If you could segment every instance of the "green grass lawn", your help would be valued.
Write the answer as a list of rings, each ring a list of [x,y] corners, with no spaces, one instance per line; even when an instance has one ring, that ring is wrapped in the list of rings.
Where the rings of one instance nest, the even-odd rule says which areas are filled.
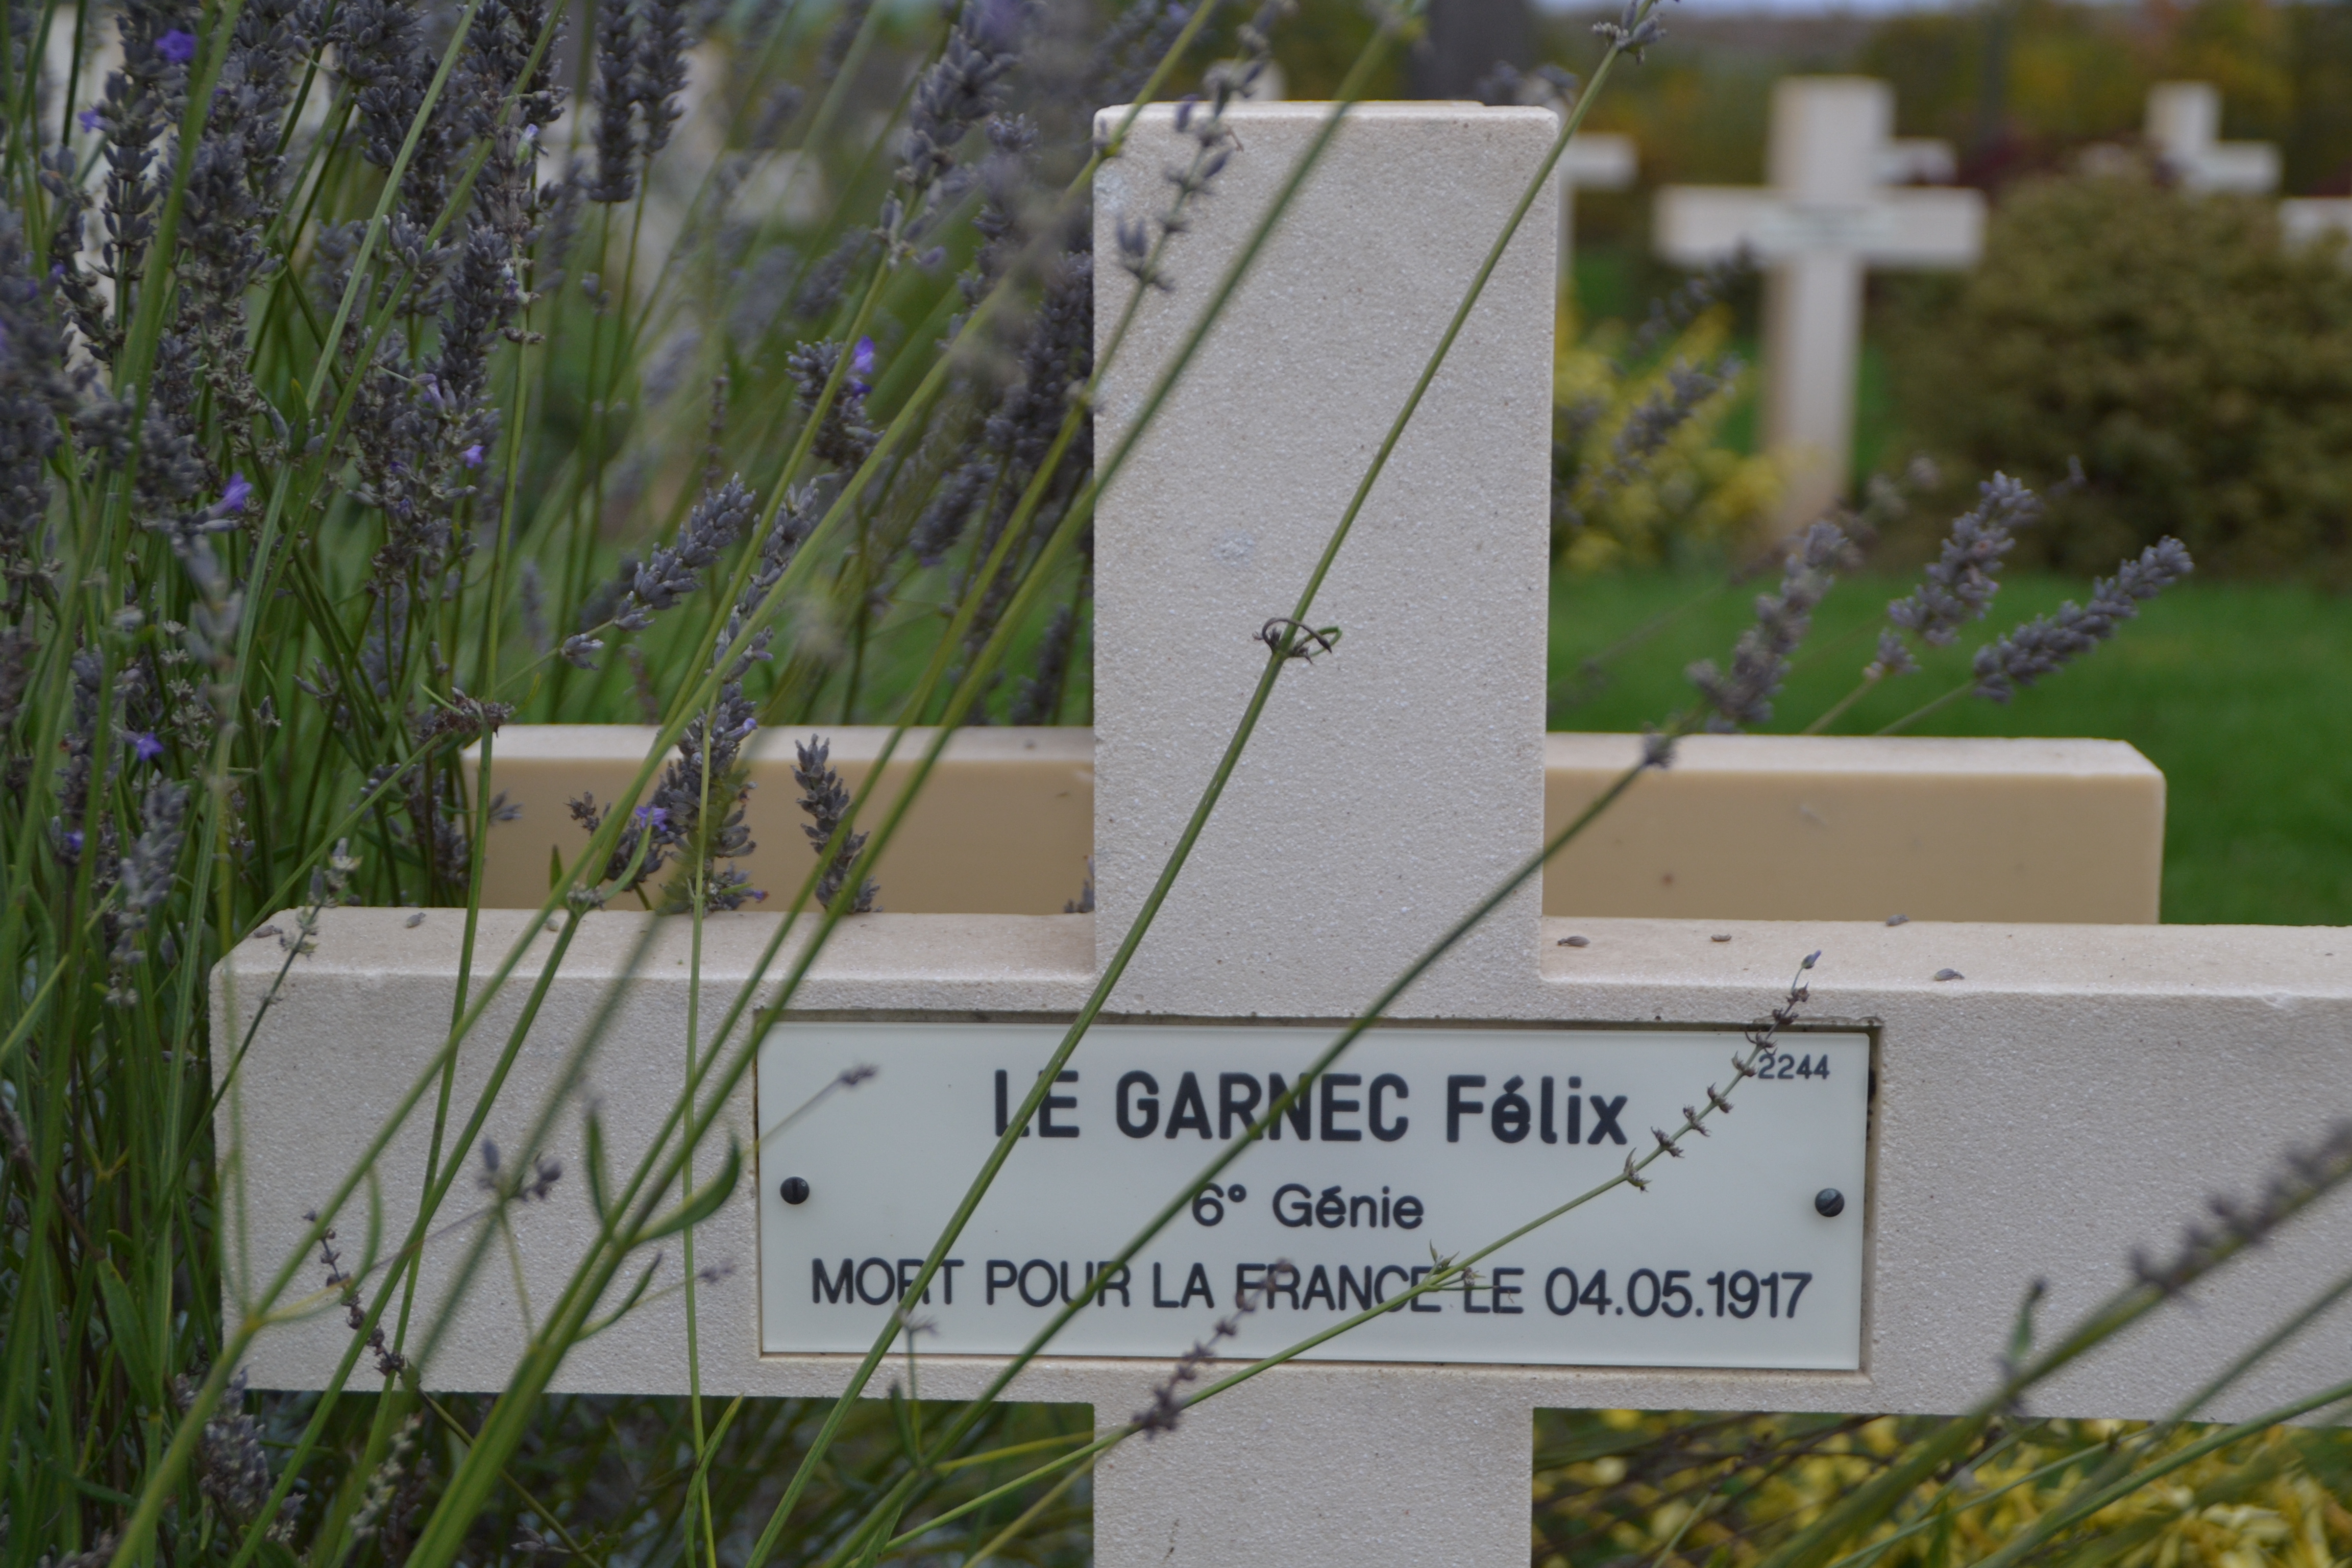
[[[2191,582],[2154,604],[2105,647],[2004,707],[1971,697],[1941,709],[1907,733],[2111,738],[2132,742],[2167,774],[2168,801],[2163,913],[2168,922],[2352,924],[2352,602],[2295,586]],[[1717,578],[1653,573],[1558,583],[1552,599],[1553,730],[1627,730],[1670,716],[1691,699],[1683,668],[1702,656],[1724,662],[1762,584],[1730,591]],[[1825,604],[1769,728],[1795,732],[1845,695],[1868,660],[1886,601],[1909,591],[1909,579],[1862,577],[1842,583]],[[1915,675],[1887,683],[1843,715],[1835,732],[1868,734],[1959,684],[1974,647],[1996,632],[2086,592],[2087,584],[2056,577],[2018,576],[2001,593],[1991,621]],[[1579,681],[1580,666],[1599,655],[1606,671],[1595,689]]]

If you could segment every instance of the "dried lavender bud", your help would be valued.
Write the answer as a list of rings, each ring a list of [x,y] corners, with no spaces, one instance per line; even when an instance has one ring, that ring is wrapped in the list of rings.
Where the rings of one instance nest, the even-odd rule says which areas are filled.
[[[817,458],[846,473],[858,468],[879,438],[879,435],[863,419],[867,383],[875,360],[871,339],[861,339],[822,419],[811,450]],[[814,412],[842,353],[841,344],[831,341],[801,344],[788,357],[787,367],[797,386],[803,411]]]
[[[1027,7],[1019,0],[965,0],[944,49],[918,83],[909,110],[900,181],[918,193],[927,191],[954,166],[956,153],[968,132],[995,110],[999,83],[1013,67]]]
[[[215,1501],[230,1519],[242,1521],[257,1516],[272,1488],[272,1478],[257,1420],[242,1410],[246,1373],[238,1372],[204,1429],[196,1467],[203,1493]]]
[[[640,16],[632,0],[599,0],[596,19],[596,72],[590,95],[595,110],[595,174],[585,192],[588,201],[612,205],[629,200],[636,194],[635,157],[639,142],[631,112],[636,100],[635,80]]]
[[[1865,679],[1872,681],[1915,673],[1919,667],[1904,640],[1893,630],[1882,630],[1879,635],[1875,658],[1864,671]]]
[[[1646,47],[1663,39],[1664,33],[1662,22],[1650,13],[1656,0],[1626,0],[1616,22],[1605,21],[1594,24],[1591,30],[1606,43],[1630,55],[1638,62]]]
[[[831,315],[839,304],[851,277],[877,241],[870,230],[860,228],[842,237],[832,252],[812,268],[793,294],[788,309],[791,317],[812,322]]]
[[[1152,1441],[1160,1433],[1176,1430],[1185,1406],[1176,1396],[1180,1387],[1198,1378],[1202,1368],[1213,1359],[1217,1344],[1238,1336],[1244,1320],[1279,1291],[1297,1292],[1300,1270],[1286,1258],[1268,1265],[1261,1285],[1236,1297],[1234,1311],[1215,1323],[1208,1340],[1197,1342],[1178,1360],[1168,1377],[1153,1388],[1150,1406],[1132,1416],[1130,1426]],[[1280,1280],[1286,1272],[1287,1283]]]
[[[1640,363],[1704,312],[1721,301],[1733,287],[1755,270],[1757,263],[1754,253],[1744,247],[1732,255],[1706,268],[1663,300],[1653,300],[1647,318],[1629,342],[1620,366]]]
[[[719,861],[742,858],[756,847],[745,826],[743,804],[751,786],[740,757],[742,745],[758,728],[754,709],[742,696],[740,679],[723,683],[709,710],[695,714],[679,739],[679,759],[667,765],[653,794],[653,808],[668,825],[669,837],[688,866],[666,885],[664,909],[676,913],[692,909],[698,896],[705,908],[731,910],[766,895],[748,886],[748,878],[739,870],[719,868]]]
[[[740,679],[752,663],[767,659],[774,625],[764,626],[745,643],[745,631],[778,584],[815,522],[815,493],[813,486],[803,486],[786,493],[760,544],[760,557],[715,645],[714,663],[727,664],[730,679]]]
[[[1037,127],[1026,115],[992,115],[984,128],[991,149],[972,173],[982,193],[982,206],[971,221],[983,241],[961,286],[967,303],[976,305],[1002,276],[1009,260],[1020,248],[1024,216],[1040,198],[1034,183]]]
[[[584,197],[583,189],[578,179],[566,179],[551,188],[541,187],[540,205],[544,219],[538,248],[536,279],[543,292],[553,294],[562,289],[572,247],[577,237]]]
[[[337,9],[331,33],[341,74],[357,110],[362,157],[379,168],[391,168],[425,100],[436,63],[424,39],[425,12],[418,0],[345,0]]]
[[[1627,417],[1612,445],[1611,465],[1602,483],[1622,484],[1636,476],[1654,454],[1707,401],[1730,385],[1745,367],[1736,356],[1726,355],[1710,366],[1697,369],[1679,361],[1666,372],[1666,386],[1653,391]]]
[[[449,416],[445,423],[465,428],[467,435],[487,434],[463,417],[481,398],[487,384],[489,355],[502,333],[520,312],[523,301],[514,268],[511,237],[491,224],[469,216],[446,293],[447,306],[433,374],[439,413]],[[495,428],[490,418],[478,422]]]
[[[634,892],[657,873],[667,861],[675,837],[667,811],[657,806],[638,807],[624,823],[606,864],[597,880],[600,885],[613,885],[621,892]],[[610,808],[598,808],[592,792],[567,801],[569,815],[592,837],[602,827]],[[638,860],[640,844],[646,846],[643,861]]]
[[[941,481],[908,535],[908,550],[919,563],[929,567],[940,564],[962,533],[973,509],[990,485],[996,469],[984,460],[961,464]]]
[[[724,552],[742,538],[756,510],[756,500],[738,479],[696,502],[675,546],[656,548],[635,572],[625,604],[612,619],[622,629],[639,632],[651,625],[655,615],[676,606],[701,587],[700,573],[716,563]]]
[[[565,26],[560,15],[537,67],[527,82],[522,78],[549,20],[546,0],[478,0],[478,11],[467,41],[469,70],[485,86],[476,105],[475,134],[488,134],[499,101],[510,92],[518,94],[514,120],[529,138],[540,128],[553,124],[563,111],[566,94],[554,79]]]
[[[1756,598],[1756,624],[1742,633],[1735,648],[1732,670],[1726,677],[1712,661],[1698,661],[1686,672],[1709,710],[1705,726],[1712,732],[1729,732],[1770,721],[1772,699],[1786,678],[1790,655],[1809,630],[1811,614],[1834,581],[1833,567],[1845,560],[1849,543],[1836,523],[1824,520],[1816,521],[1789,551],[1780,592]]]
[[[909,548],[925,565],[938,564],[960,539],[976,507],[988,499],[982,549],[990,547],[1057,436],[1067,413],[1070,392],[1092,374],[1092,256],[1076,251],[1059,258],[1046,272],[1045,290],[1021,349],[1017,379],[1001,395],[982,426],[979,455],[950,471],[909,533]],[[1064,472],[1082,472],[1091,461],[1091,429],[1082,424],[1065,458]]]
[[[148,786],[142,811],[142,831],[121,863],[119,883],[125,908],[143,913],[158,906],[169,893],[184,838],[184,815],[190,787],[186,784],[157,779]]]
[[[1999,472],[1980,486],[1979,506],[1956,519],[1937,561],[1927,567],[1921,585],[1909,595],[1888,605],[1888,618],[1896,626],[1914,633],[1931,647],[1949,646],[1966,623],[1984,617],[2000,586],[1997,576],[2004,557],[2015,542],[2015,531],[2038,518],[2042,502],[2028,487]]]
[[[1069,605],[1058,609],[1039,643],[1034,674],[1022,680],[1020,694],[1012,710],[1009,721],[1014,725],[1051,725],[1060,702],[1076,639],[1078,621]]]
[[[193,37],[166,6],[142,4],[126,6],[121,20],[121,68],[109,74],[98,110],[109,172],[104,189],[107,242],[102,251],[101,272],[116,280],[118,311],[142,268],[145,249],[153,236],[161,193],[153,174],[154,143],[177,118],[185,91],[185,58],[180,58],[179,36]],[[107,329],[100,354],[109,358],[119,342],[124,318],[121,314]]]
[[[2068,601],[2052,616],[2038,616],[1978,651],[1974,661],[1975,694],[2006,704],[2017,690],[2050,675],[2113,636],[2122,622],[2137,616],[2139,605],[2192,573],[2194,564],[2184,545],[2168,536],[2122,563],[2116,576],[2095,581],[2087,609]]]
[[[635,68],[630,89],[643,121],[643,159],[647,165],[667,144],[673,126],[683,115],[678,100],[687,84],[686,54],[690,46],[687,18],[688,0],[642,0],[640,28],[637,38]]]
[[[814,820],[803,829],[816,853],[825,855],[827,844],[842,827],[851,805],[851,795],[829,763],[829,742],[814,735],[808,743],[795,743],[796,762],[793,776],[803,791],[798,805]],[[829,909],[843,891],[853,868],[869,836],[863,832],[847,832],[833,850],[814,894],[819,905]],[[869,879],[859,886],[845,912],[871,912],[879,886]]]
[[[0,567],[13,574],[26,568],[38,550],[38,533],[48,509],[51,490],[47,462],[63,440],[63,422],[73,411],[78,387],[64,368],[64,338],[33,269],[20,221],[13,212],[0,206]]]
[[[1085,81],[1074,100],[1088,105],[1128,103],[1145,84],[1192,15],[1189,6],[1168,0],[1133,0],[1094,48]]]
[[[16,626],[0,626],[0,736],[5,736],[13,726],[31,679],[33,659],[41,643],[31,631]]]

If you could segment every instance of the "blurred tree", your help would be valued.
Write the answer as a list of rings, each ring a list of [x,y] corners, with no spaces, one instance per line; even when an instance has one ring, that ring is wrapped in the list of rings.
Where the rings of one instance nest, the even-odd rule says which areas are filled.
[[[2288,37],[2285,51],[2292,99],[2283,133],[2285,183],[2291,192],[2332,195],[2352,194],[2352,5],[2332,0],[2328,3],[2296,5],[2287,9]]]
[[[2253,198],[2183,195],[2140,173],[2033,179],[2015,185],[1996,211],[1982,266],[1961,280],[1916,290],[1890,321],[1905,410],[1934,450],[1971,479],[1997,468],[2041,485],[2061,479],[2078,459],[2085,481],[2053,497],[2047,521],[2027,534],[2019,553],[2072,570],[2100,570],[2167,532],[2183,539],[2204,569],[2255,574],[2310,574],[2352,584],[2352,274],[2338,246],[2284,244],[2273,204]]]

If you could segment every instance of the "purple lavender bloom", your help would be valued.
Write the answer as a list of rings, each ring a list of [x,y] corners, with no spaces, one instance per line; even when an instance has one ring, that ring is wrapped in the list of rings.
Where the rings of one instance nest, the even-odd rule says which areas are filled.
[[[870,391],[869,379],[876,364],[876,352],[873,341],[869,336],[860,338],[853,352],[851,369],[852,386],[856,393],[863,395]]]
[[[153,762],[163,754],[164,747],[158,738],[151,732],[137,732],[131,737],[137,760],[143,762]]]
[[[1017,44],[1024,22],[1023,8],[1017,0],[983,0],[979,11],[977,33],[998,51],[1009,51]]]
[[[669,814],[667,808],[656,805],[638,806],[634,815],[639,826],[657,831],[665,829],[669,826]]]
[[[77,121],[85,132],[96,132],[100,126],[100,112],[96,107],[82,110],[76,117]]]
[[[481,467],[485,459],[485,447],[482,444],[477,443],[464,449],[459,456],[466,467],[477,468]]]
[[[64,838],[70,851],[77,856],[80,853],[84,845],[84,834],[79,830],[68,830],[64,835]]]
[[[239,473],[234,473],[222,495],[220,504],[222,510],[229,512],[241,512],[253,493],[253,486]]]
[[[192,59],[196,50],[196,39],[194,34],[183,28],[173,28],[162,35],[156,41],[157,50],[166,60],[175,64],[185,64]]]

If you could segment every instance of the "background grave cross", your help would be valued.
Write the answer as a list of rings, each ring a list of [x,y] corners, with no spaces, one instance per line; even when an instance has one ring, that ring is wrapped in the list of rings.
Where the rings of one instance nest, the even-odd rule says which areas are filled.
[[[1908,143],[1892,142],[1893,94],[1884,82],[1852,78],[1789,78],[1776,83],[1768,157],[1769,188],[1666,187],[1659,192],[1656,220],[1658,250],[1678,265],[1699,267],[1747,249],[1768,268],[1764,349],[1766,445],[1787,467],[1783,524],[1792,529],[1820,514],[1849,484],[1864,271],[1870,267],[1948,268],[1970,265],[1981,250],[1985,208],[1981,194],[1969,190],[1889,189],[1886,175],[1921,173],[1921,161]]]
[[[2145,136],[2168,173],[2187,191],[2264,195],[2278,187],[2281,169],[2279,149],[2268,142],[2220,141],[2221,99],[2218,87],[2202,81],[2174,81],[2152,85],[2147,101]]]
[[[2188,191],[2263,195],[2275,190],[2281,180],[2280,151],[2270,142],[2219,141],[2222,102],[2217,86],[2202,81],[2159,82],[2150,89],[2147,106],[2146,138],[2168,172]],[[2291,244],[2311,243],[2330,235],[2352,236],[2352,198],[2322,196],[2287,198],[2278,203],[2281,231]]]
[[[1559,205],[1559,266],[1563,287],[1572,289],[1576,191],[1580,188],[1615,191],[1631,187],[1638,173],[1637,146],[1630,136],[1603,132],[1588,132],[1573,137],[1557,166]]]
[[[2219,138],[2222,102],[2217,86],[2200,80],[2158,83],[2149,89],[2145,135],[2167,173],[2189,192],[2264,195],[2274,190],[2281,181],[2281,161],[2278,147],[2261,142],[2222,142]],[[2284,198],[2277,205],[2281,231],[2291,244],[2311,243],[2330,235],[2352,236],[2352,198],[2322,196]]]

